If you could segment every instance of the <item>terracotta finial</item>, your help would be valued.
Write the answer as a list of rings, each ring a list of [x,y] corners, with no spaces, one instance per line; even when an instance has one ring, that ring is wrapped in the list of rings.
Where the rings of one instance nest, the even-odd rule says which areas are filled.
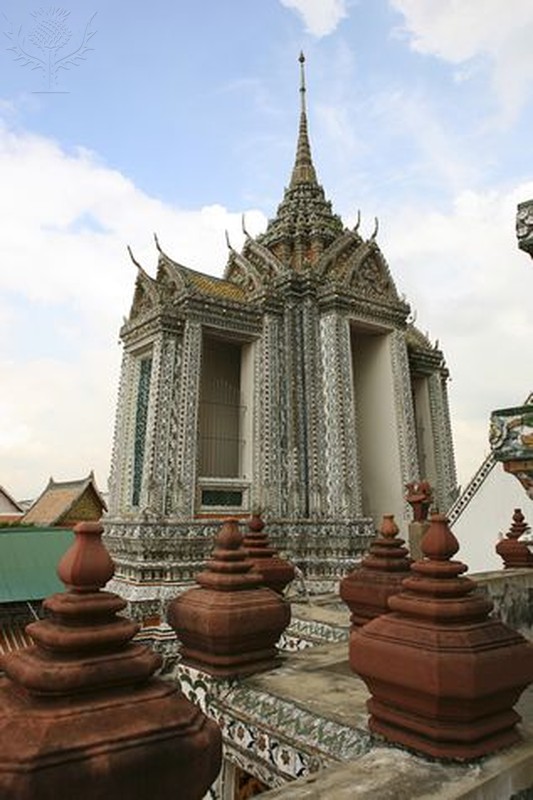
[[[501,540],[496,546],[496,551],[500,556],[504,562],[504,569],[515,568],[529,568],[533,567],[533,554],[525,541],[519,541],[520,537],[530,529],[525,519],[521,509],[515,509],[510,529],[506,535],[506,538]]]
[[[516,725],[520,718],[512,708],[521,693],[533,679],[533,645],[490,614],[493,604],[477,588],[475,582],[462,575],[467,569],[466,565],[452,558],[459,547],[443,515],[434,514],[422,542],[424,558],[412,564],[410,576],[404,579],[401,592],[388,598],[389,612],[352,632],[350,640],[350,664],[368,685],[372,696],[368,704],[371,730],[392,741],[433,757],[467,760],[489,754],[520,740]]]
[[[392,514],[385,514],[383,519],[379,535],[370,546],[368,555],[364,558],[360,566],[356,568],[340,582],[340,596],[350,609],[352,630],[388,611],[388,598],[400,591],[402,582],[410,573],[410,560],[403,539],[398,538],[399,529]]]
[[[511,539],[517,539],[530,529],[520,508],[514,510],[511,526],[509,531],[506,536]]]
[[[216,544],[219,548],[229,550],[238,550],[241,546],[243,538],[238,527],[238,520],[235,518],[227,518],[224,521],[216,537]]]
[[[57,569],[58,576],[69,589],[79,592],[92,592],[104,587],[114,574],[114,565],[107,550],[104,546],[101,539],[104,530],[101,522],[80,522],[74,527],[75,541],[60,560]]]
[[[197,581],[202,587],[224,591],[231,591],[242,590],[259,587],[261,583],[261,576],[254,570],[252,561],[248,559],[246,550],[242,547],[243,537],[238,528],[238,521],[233,518],[227,518],[223,523],[215,539],[216,545],[212,558],[208,562],[206,569],[196,576]]]
[[[243,544],[253,565],[255,570],[261,574],[263,580],[263,584],[277,592],[282,594],[286,586],[294,579],[295,571],[293,565],[286,560],[279,557],[277,550],[270,545],[268,537],[264,530],[265,524],[259,513],[254,513],[248,520],[248,531],[244,537]]]
[[[431,517],[431,523],[421,542],[421,548],[425,557],[439,561],[447,561],[460,550],[458,541],[450,529],[445,515],[439,514],[433,514]]]
[[[386,539],[393,539],[399,533],[399,529],[394,519],[394,514],[384,514],[383,517],[382,523],[380,531],[382,537]]]
[[[75,529],[75,542],[59,563],[58,573],[69,589],[46,599],[43,604],[47,617],[26,627],[35,644],[3,658],[5,677],[0,679],[0,741],[0,795],[3,800],[26,800],[64,796],[65,785],[69,787],[69,796],[89,800],[94,797],[96,781],[99,796],[112,797],[119,794],[138,800],[151,800],[156,782],[160,800],[175,798],[176,786],[183,786],[183,800],[200,800],[217,775],[221,761],[221,734],[216,724],[185,699],[177,686],[153,677],[162,658],[133,639],[140,626],[119,614],[127,605],[118,595],[100,589],[113,574],[113,564],[101,540],[102,526],[98,523],[79,523]]]
[[[196,577],[199,586],[185,591],[169,605],[168,619],[182,645],[181,650],[182,660],[216,677],[226,678],[250,674],[277,666],[279,661],[276,643],[290,620],[290,605],[276,593],[262,585],[262,577],[254,568],[246,550],[241,546],[242,538],[235,519],[225,521],[216,539],[216,548],[205,570]]]

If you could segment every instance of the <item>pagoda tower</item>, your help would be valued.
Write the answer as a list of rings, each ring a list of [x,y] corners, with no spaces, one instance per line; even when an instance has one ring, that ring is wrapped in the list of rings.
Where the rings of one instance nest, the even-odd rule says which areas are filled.
[[[442,352],[409,322],[410,307],[398,293],[388,265],[377,242],[377,224],[369,239],[342,224],[318,180],[309,139],[303,54],[300,58],[300,110],[295,162],[282,200],[263,234],[246,237],[241,252],[230,247],[224,277],[219,278],[186,268],[166,254],[156,239],[158,262],[154,278],[138,263],[133,305],[121,332],[124,349],[113,450],[107,542],[117,565],[115,590],[143,604],[142,616],[157,617],[158,602],[176,594],[176,586],[189,584],[209,553],[214,533],[212,517],[248,515],[258,509],[266,518],[272,544],[305,572],[311,591],[331,590],[367,546],[384,511],[405,520],[404,484],[424,479],[433,484],[437,506],[446,510],[457,488],[446,390],[448,373]]]

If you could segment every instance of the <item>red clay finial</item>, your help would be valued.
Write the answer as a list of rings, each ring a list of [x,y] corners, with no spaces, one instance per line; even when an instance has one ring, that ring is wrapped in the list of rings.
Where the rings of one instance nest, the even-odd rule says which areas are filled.
[[[196,577],[199,586],[185,591],[169,605],[168,620],[182,644],[181,653],[183,661],[216,677],[229,677],[251,674],[277,666],[279,661],[276,643],[290,620],[290,605],[272,590],[262,586],[262,577],[254,569],[245,549],[240,546],[242,539],[235,519],[225,521],[216,539],[216,549],[205,570]]]
[[[294,579],[295,571],[291,563],[279,557],[276,549],[271,546],[267,535],[264,531],[265,525],[259,513],[255,513],[248,519],[248,531],[243,540],[243,545],[246,550],[255,570],[261,574],[264,585],[281,594],[289,583]]]
[[[216,537],[216,544],[218,548],[228,550],[236,550],[241,547],[243,538],[238,527],[238,520],[235,518],[226,518],[223,523],[219,532]]]
[[[107,550],[102,542],[103,527],[100,522],[80,522],[74,528],[75,540],[60,561],[57,568],[58,575],[67,588],[77,592],[92,592],[104,587],[114,574],[114,565]]]
[[[392,514],[386,514],[383,518],[380,534],[370,546],[368,555],[363,559],[361,566],[357,567],[340,582],[340,596],[350,609],[352,630],[388,611],[388,598],[400,591],[402,582],[410,573],[410,560],[403,539],[397,538],[399,530]]]
[[[350,644],[350,665],[366,681],[372,695],[369,705],[371,730],[392,741],[434,757],[467,760],[486,755],[516,742],[520,738],[516,726],[520,719],[512,707],[522,692],[533,679],[533,645],[490,614],[493,604],[477,588],[475,582],[460,575],[468,569],[461,561],[450,560],[459,547],[443,515],[434,514],[422,542],[424,558],[411,565],[412,575],[403,581],[402,591],[389,599],[390,611],[351,633]]]
[[[515,509],[510,529],[506,535],[506,538],[501,540],[496,546],[496,551],[503,561],[505,569],[514,568],[529,568],[533,567],[533,554],[530,550],[527,543],[523,541],[518,541],[520,537],[530,529],[525,519],[521,509]]]
[[[421,541],[421,548],[425,557],[439,561],[447,561],[459,551],[459,543],[449,528],[446,516],[441,514],[432,514],[430,521],[430,526]]]
[[[121,795],[138,800],[151,800],[156,784],[158,800],[175,798],[177,785],[184,800],[200,800],[217,775],[221,760],[221,734],[216,724],[185,699],[178,686],[152,676],[161,663],[161,657],[133,639],[140,626],[120,614],[127,603],[114,593],[100,590],[113,574],[113,564],[101,540],[102,526],[98,523],[79,523],[75,529],[76,541],[59,563],[58,574],[69,588],[44,600],[47,617],[27,627],[35,645],[4,657],[2,665],[6,676],[0,680],[0,701],[3,730],[10,733],[3,738],[0,756],[0,797],[4,800],[33,800],[46,797],[63,797],[68,785],[68,795],[80,800],[92,800],[97,782],[99,797]]]

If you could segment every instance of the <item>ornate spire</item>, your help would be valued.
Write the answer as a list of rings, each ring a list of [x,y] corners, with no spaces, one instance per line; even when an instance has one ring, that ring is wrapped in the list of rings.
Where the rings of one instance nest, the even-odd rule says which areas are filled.
[[[300,68],[300,92],[301,104],[299,130],[295,163],[291,177],[290,186],[292,188],[302,183],[311,183],[317,185],[317,179],[316,174],[312,160],[307,124],[306,101],[305,68],[305,57],[302,51],[299,56]]]
[[[323,188],[318,182],[312,159],[307,124],[305,74],[304,70],[305,58],[302,52],[299,57],[300,67],[300,119],[295,161],[289,185],[285,190],[284,197],[277,210],[276,217],[270,221],[266,232],[256,240],[272,251],[282,263],[297,271],[303,271],[312,266],[317,261],[321,254],[344,230],[340,218],[332,212],[331,203],[326,199]]]

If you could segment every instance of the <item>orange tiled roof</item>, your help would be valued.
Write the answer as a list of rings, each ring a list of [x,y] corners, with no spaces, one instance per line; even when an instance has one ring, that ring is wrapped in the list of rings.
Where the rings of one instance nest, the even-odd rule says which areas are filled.
[[[246,302],[246,294],[242,288],[233,282],[211,276],[191,270],[187,270],[189,279],[196,289],[202,293],[220,299],[224,299],[233,300],[239,302]]]
[[[161,262],[181,276],[181,278],[186,287],[207,296],[222,300],[227,300],[239,302],[246,302],[247,298],[245,292],[241,286],[228,280],[203,273],[184,266],[176,262],[167,255],[161,251],[162,257]]]

